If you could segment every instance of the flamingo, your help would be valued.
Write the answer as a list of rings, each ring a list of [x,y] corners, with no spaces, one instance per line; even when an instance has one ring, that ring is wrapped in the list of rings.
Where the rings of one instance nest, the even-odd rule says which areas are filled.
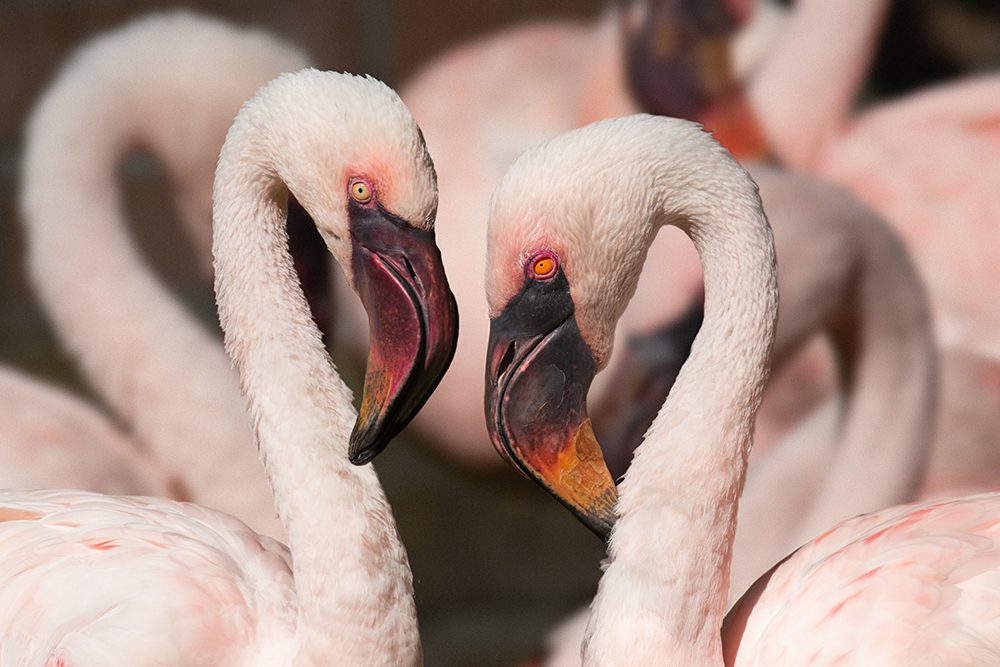
[[[777,313],[777,275],[773,240],[754,182],[718,144],[691,122],[642,115],[592,124],[527,152],[513,164],[497,188],[491,207],[486,291],[491,314],[491,337],[487,355],[487,419],[496,447],[601,535],[609,536],[608,553],[582,649],[583,665],[928,664],[982,664],[997,661],[1000,591],[1000,495],[987,495],[951,502],[895,508],[845,522],[788,557],[754,585],[723,625],[738,500],[744,480],[755,415],[769,370]],[[684,229],[697,247],[705,270],[705,321],[673,389],[636,454],[617,495],[587,419],[586,394],[592,374],[606,364],[618,317],[632,293],[653,235],[667,223]]]
[[[147,147],[163,162],[174,183],[179,211],[210,276],[211,187],[217,156],[226,132],[242,102],[279,73],[305,67],[308,58],[298,49],[257,30],[238,29],[226,23],[182,10],[142,18],[89,42],[75,54],[37,104],[26,129],[20,205],[26,234],[27,263],[36,292],[64,345],[77,360],[88,382],[111,408],[134,442],[195,500],[245,519],[255,530],[281,537],[269,486],[251,453],[252,437],[235,373],[215,334],[206,329],[152,271],[128,234],[116,175],[119,161],[135,147]]]
[[[732,602],[778,559],[840,520],[917,498],[938,417],[937,359],[925,292],[905,248],[880,217],[838,187],[752,162],[743,166],[758,185],[772,227],[779,266],[780,315],[775,337],[774,365],[778,367],[813,330],[832,320],[832,341],[846,362],[843,373],[850,390],[828,400],[763,457],[751,455],[739,508],[728,595]],[[620,479],[673,383],[665,382],[655,390],[640,383],[660,377],[676,378],[674,356],[660,351],[677,338],[657,335],[631,342],[625,365],[618,367],[611,385],[620,387],[618,394],[599,403],[594,413],[594,429],[613,479]],[[561,622],[545,638],[543,651],[545,667],[579,667],[579,650],[591,612],[585,607]],[[600,422],[616,410],[619,429],[603,436]],[[646,261],[652,265],[669,266],[669,256],[654,255],[652,247]],[[632,391],[627,379],[640,386]]]
[[[227,347],[239,369],[251,418],[290,546],[257,534],[232,516],[196,505],[158,499],[104,496],[65,491],[7,491],[0,502],[0,655],[10,664],[83,664],[176,665],[286,664],[420,665],[422,661],[409,566],[387,502],[372,466],[362,465],[407,423],[446,370],[454,345],[457,314],[434,240],[433,224],[437,200],[434,170],[416,124],[395,92],[371,78],[304,70],[275,79],[240,110],[221,151],[214,192],[216,291]],[[285,235],[286,202],[292,194],[316,222],[330,250],[371,313],[372,347],[360,416],[351,405],[351,392],[335,372],[293,273]]]
[[[179,494],[153,462],[136,450],[131,440],[95,408],[67,391],[9,368],[0,366],[0,466],[0,488],[39,488],[49,486],[56,480],[62,486],[111,494],[166,496]]]
[[[777,457],[760,457],[751,468],[743,529],[734,567],[741,587],[748,585],[778,558],[838,520],[914,498],[932,429],[935,361],[922,289],[901,247],[889,238],[874,214],[837,189],[757,165],[750,168],[761,178],[765,204],[773,208],[778,245],[794,275],[801,297],[788,302],[779,336],[780,355],[790,368],[771,399],[769,419],[758,419],[757,439],[782,447]],[[530,26],[462,47],[426,69],[400,92],[419,121],[436,160],[442,197],[438,221],[443,256],[451,271],[469,276],[483,273],[485,231],[471,221],[484,220],[490,190],[514,154],[534,139],[550,137],[605,115],[618,115],[636,107],[629,90],[622,25],[639,34],[655,32],[671,19],[659,2],[633,3],[591,25]],[[466,391],[481,370],[480,352],[488,337],[486,319],[472,316],[486,310],[483,294],[468,280],[454,286],[461,310],[467,313],[453,368],[414,423],[433,445],[473,465],[489,454],[488,436],[476,428],[447,429],[453,423],[473,424],[480,407]],[[620,336],[644,336],[675,320],[702,292],[701,265],[689,240],[671,228],[658,236],[649,255],[670,262],[671,271],[640,276],[635,301],[618,323]],[[795,355],[821,329],[828,329],[840,349],[846,388],[842,415],[833,404],[809,422],[811,436],[822,430],[822,438],[781,440],[793,424],[834,385],[827,350],[810,341],[804,366]],[[607,372],[595,379],[591,399],[598,411],[619,396],[628,379],[649,376],[648,356],[629,366],[626,345],[613,351]],[[633,447],[616,445],[616,478],[625,469]],[[865,428],[873,422],[892,434],[874,447]],[[653,411],[662,403],[668,384],[660,392],[649,392],[641,404]],[[789,474],[797,484],[797,501],[788,504]],[[646,23],[636,22],[637,6],[651,6]],[[543,65],[524,73],[519,67],[524,57]],[[666,361],[679,365],[688,350],[683,346]],[[608,409],[608,417],[632,425],[620,410]],[[683,77],[676,77],[670,90],[687,91]],[[714,126],[730,137],[734,127],[717,122]],[[859,293],[867,298],[857,309],[850,302]],[[487,107],[471,113],[465,101]],[[491,71],[490,78],[469,73]]]
[[[554,21],[517,27],[457,47],[423,68],[400,91],[420,123],[436,161],[442,195],[438,221],[442,253],[451,271],[465,275],[481,275],[485,250],[485,230],[472,221],[484,221],[493,188],[511,161],[527,147],[598,119],[632,114],[642,110],[633,93],[627,67],[630,35],[654,33],[686,9],[697,10],[697,4],[660,11],[663,2],[617,3],[593,22]],[[458,281],[454,287],[461,310],[471,315],[463,319],[463,333],[451,371],[414,421],[415,431],[450,459],[478,469],[494,469],[499,464],[481,425],[480,406],[467,392],[481,374],[481,351],[488,335],[483,294],[473,281]],[[630,309],[621,322],[623,335],[644,335],[682,316],[701,295],[701,270],[695,250],[683,235],[667,229],[656,241],[659,251],[672,257],[674,279],[666,289],[663,281],[639,288],[653,298],[641,300],[643,307]],[[829,362],[821,361],[825,372],[810,378],[811,387],[782,392],[786,399],[761,416],[761,425],[778,435],[815,405],[833,382]],[[679,59],[718,55],[709,62],[725,64],[718,31],[700,35],[695,28],[675,53]],[[749,116],[711,110],[702,119],[716,132],[735,138],[752,131]],[[359,349],[364,338],[360,327],[349,323],[365,321],[355,313],[337,333],[341,347]],[[702,80],[690,80],[681,75],[662,83],[678,98],[698,95]],[[723,26],[736,26],[748,10],[745,2],[735,2]],[[744,157],[760,157],[754,140],[740,140]],[[603,377],[594,386],[595,402],[612,391]],[[740,61],[753,60],[750,49],[740,48]],[[610,362],[613,368],[623,362],[623,349]],[[759,12],[771,25],[774,12]],[[464,429],[449,428],[456,423],[466,424]],[[733,99],[734,108],[741,109],[739,99]],[[358,308],[349,301],[345,308]]]

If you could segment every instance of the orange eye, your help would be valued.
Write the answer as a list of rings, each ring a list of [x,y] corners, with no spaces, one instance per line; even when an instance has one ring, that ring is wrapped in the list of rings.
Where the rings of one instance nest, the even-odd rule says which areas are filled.
[[[556,259],[552,256],[548,254],[543,254],[538,256],[532,261],[531,270],[534,278],[542,279],[549,278],[554,274],[556,267]]]
[[[358,203],[367,204],[372,198],[372,189],[368,182],[360,178],[356,178],[351,180],[350,189],[351,195]]]
[[[546,257],[536,260],[533,267],[534,273],[538,276],[546,275],[551,272],[554,265],[553,259]]]

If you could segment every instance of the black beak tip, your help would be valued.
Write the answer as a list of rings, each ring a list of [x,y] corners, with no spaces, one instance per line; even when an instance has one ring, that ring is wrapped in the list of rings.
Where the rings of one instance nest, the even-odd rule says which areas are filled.
[[[368,449],[353,452],[349,455],[349,459],[352,464],[358,466],[364,465],[370,462],[375,458],[376,454],[374,450]]]
[[[603,541],[606,543],[609,541],[613,524],[609,523],[606,521],[593,519],[595,520],[584,521],[588,528]]]
[[[385,449],[388,443],[391,438],[378,438],[371,440],[369,431],[360,431],[355,429],[350,438],[348,457],[351,463],[358,466],[366,464],[370,462],[380,453]]]

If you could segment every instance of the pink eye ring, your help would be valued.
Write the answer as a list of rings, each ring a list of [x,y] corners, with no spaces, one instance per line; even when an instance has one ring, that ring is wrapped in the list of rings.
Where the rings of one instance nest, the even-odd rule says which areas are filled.
[[[533,278],[539,280],[545,280],[554,276],[558,268],[558,261],[556,256],[552,252],[544,251],[532,257],[528,264],[528,274]]]

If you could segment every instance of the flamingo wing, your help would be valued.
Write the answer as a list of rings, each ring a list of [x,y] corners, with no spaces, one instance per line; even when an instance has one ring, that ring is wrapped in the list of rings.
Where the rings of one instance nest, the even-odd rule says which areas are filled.
[[[988,664],[996,661],[1000,634],[1000,495],[983,495],[942,503],[927,503],[898,507],[846,521],[793,554],[760,579],[732,609],[722,629],[726,665],[796,664],[805,665],[859,664],[902,665],[940,664],[957,665]]]
[[[296,603],[287,549],[272,539],[260,536],[232,517],[186,503],[136,497],[110,497],[76,491],[0,492],[0,629],[0,663],[24,665],[112,665],[229,664],[250,649],[278,643],[294,629]]]

